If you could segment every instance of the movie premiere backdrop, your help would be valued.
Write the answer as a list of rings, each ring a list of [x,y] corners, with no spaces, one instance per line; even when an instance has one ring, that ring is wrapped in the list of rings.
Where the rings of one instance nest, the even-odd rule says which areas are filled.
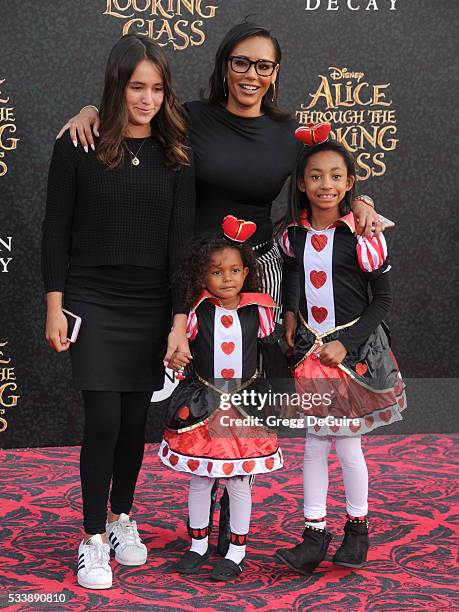
[[[1,0],[0,54],[0,447],[17,447],[80,444],[83,417],[78,394],[72,389],[68,354],[56,355],[44,340],[45,303],[40,272],[40,237],[45,205],[47,173],[55,135],[66,120],[87,103],[99,104],[102,89],[104,69],[109,50],[122,34],[135,32],[153,38],[163,47],[172,64],[176,88],[184,101],[196,99],[211,72],[215,52],[226,30],[247,16],[273,30],[283,49],[280,84],[280,101],[301,123],[331,121],[334,136],[356,154],[359,178],[358,191],[372,195],[380,212],[397,222],[396,229],[387,237],[392,256],[395,299],[391,322],[394,349],[407,382],[410,407],[403,422],[394,425],[384,433],[453,432],[458,385],[456,273],[458,257],[457,219],[458,177],[454,146],[457,129],[456,86],[458,70],[457,35],[459,3],[452,0]],[[158,440],[165,400],[175,382],[167,377],[164,391],[154,395],[149,419],[148,440]],[[281,195],[272,208],[274,217],[282,216],[285,196]]]

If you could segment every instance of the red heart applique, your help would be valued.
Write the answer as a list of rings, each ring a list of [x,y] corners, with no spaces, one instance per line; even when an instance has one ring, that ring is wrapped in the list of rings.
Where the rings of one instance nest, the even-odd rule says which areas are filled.
[[[254,468],[255,466],[255,462],[254,460],[250,460],[248,461],[244,461],[242,464],[243,470],[247,473],[251,472]]]
[[[405,398],[403,395],[397,402],[398,405],[401,410],[404,409],[405,402]]]
[[[224,463],[222,467],[223,471],[226,475],[230,475],[233,472],[234,468],[234,464],[232,463]]]
[[[221,322],[225,328],[230,328],[233,323],[233,317],[230,315],[222,315],[221,320]]]
[[[213,462],[208,462],[207,467],[207,469],[208,473],[211,473],[213,466]]]
[[[322,287],[325,283],[327,279],[327,274],[325,273],[327,272],[314,270],[310,272],[310,278],[312,285],[318,289]]]
[[[372,416],[368,416],[364,418],[365,422],[365,424],[369,429],[374,423],[374,418]]]
[[[274,458],[272,457],[268,457],[270,458],[265,459],[265,464],[268,470],[272,470],[272,469],[274,465]]]
[[[165,457],[168,453],[169,452],[169,448],[166,446],[164,446],[162,452],[162,456]]]
[[[224,379],[228,380],[234,377],[235,372],[233,368],[227,369],[226,368],[221,370],[221,374]]]
[[[368,365],[364,363],[357,363],[355,367],[356,372],[359,376],[363,376],[368,370]]]
[[[200,464],[200,460],[196,459],[189,459],[187,462],[187,464],[190,469],[190,470],[195,471],[197,470]]]
[[[300,141],[309,146],[311,146],[325,142],[328,138],[331,130],[331,124],[328,122],[324,122],[316,124],[310,123],[305,126],[298,127],[295,131],[295,135]]]
[[[172,466],[176,466],[179,460],[179,457],[176,455],[171,455],[169,458],[169,460],[172,465]]]
[[[319,252],[324,249],[327,244],[328,240],[328,239],[327,235],[323,234],[314,234],[311,239],[311,243],[314,249]]]
[[[387,423],[390,420],[391,416],[391,410],[389,409],[386,410],[381,412],[379,412],[379,416],[383,421]]]
[[[359,423],[355,425],[351,423],[349,426],[349,428],[353,433],[357,432],[361,427],[360,421]]]
[[[317,433],[321,428],[321,426],[316,424],[314,425],[314,429]]]
[[[222,342],[221,346],[222,350],[226,355],[230,355],[234,350],[235,349],[235,345],[234,342]]]
[[[330,429],[333,433],[336,433],[340,428],[341,427],[336,425],[332,425],[331,424]]]
[[[319,307],[313,306],[311,309],[311,313],[314,318],[318,323],[322,323],[327,317],[328,313],[328,310],[324,307]]]
[[[179,419],[183,420],[187,420],[189,418],[190,414],[190,410],[188,406],[185,405],[180,407],[177,414],[178,414]]]
[[[232,240],[239,242],[244,242],[254,234],[257,228],[256,224],[251,221],[246,221],[242,219],[238,219],[232,215],[228,215],[223,219],[222,228],[225,235]]]

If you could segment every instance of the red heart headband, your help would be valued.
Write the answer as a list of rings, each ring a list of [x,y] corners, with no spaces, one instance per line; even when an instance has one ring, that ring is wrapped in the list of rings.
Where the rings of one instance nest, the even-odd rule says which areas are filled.
[[[328,139],[331,129],[331,124],[327,121],[322,123],[314,124],[310,123],[306,126],[301,126],[295,130],[295,136],[302,142],[308,146],[311,146],[323,143]]]
[[[227,215],[223,220],[222,227],[224,235],[231,240],[236,242],[243,243],[254,234],[257,228],[256,223],[249,221],[245,221],[242,219],[238,219],[232,215]]]

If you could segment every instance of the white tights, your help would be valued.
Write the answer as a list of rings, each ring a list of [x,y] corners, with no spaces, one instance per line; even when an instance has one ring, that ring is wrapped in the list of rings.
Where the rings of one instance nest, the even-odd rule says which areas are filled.
[[[304,494],[304,516],[311,519],[318,519],[326,516],[327,509],[326,507],[328,487],[328,457],[334,437],[336,450],[342,469],[346,499],[346,510],[349,515],[356,517],[365,516],[368,511],[368,472],[361,446],[361,437],[319,436],[308,433],[306,437],[303,474]],[[325,527],[325,524],[316,524],[320,528]]]
[[[229,497],[230,515],[230,523],[231,533],[245,535],[249,532],[252,503],[251,496],[251,490],[248,476],[228,478],[224,480]],[[189,493],[189,522],[191,528],[200,529],[208,526],[211,500],[211,491],[216,478],[191,475]],[[245,546],[230,544],[227,557],[239,564],[245,555]],[[192,540],[191,550],[203,555],[206,551],[208,546],[208,537],[203,540]]]

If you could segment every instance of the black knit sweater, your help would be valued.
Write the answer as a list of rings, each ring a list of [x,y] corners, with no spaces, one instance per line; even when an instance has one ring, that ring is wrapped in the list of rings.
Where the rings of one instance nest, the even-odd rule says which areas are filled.
[[[144,266],[166,271],[172,275],[194,227],[195,187],[193,167],[183,167],[177,170],[166,166],[163,148],[154,137],[149,137],[144,143],[138,155],[141,164],[133,167],[130,154],[126,151],[124,162],[118,169],[109,170],[97,160],[95,152],[84,153],[81,146],[74,147],[67,132],[61,139],[56,141],[49,171],[46,212],[43,225],[42,248],[42,271],[46,292],[57,291],[63,292],[69,265],[91,266],[124,264]],[[126,144],[135,154],[144,139],[127,139]]]

